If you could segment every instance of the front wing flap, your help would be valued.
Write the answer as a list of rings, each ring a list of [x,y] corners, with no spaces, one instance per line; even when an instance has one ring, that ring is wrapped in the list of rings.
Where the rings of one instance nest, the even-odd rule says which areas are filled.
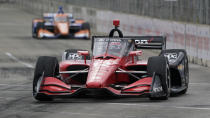
[[[53,38],[65,37],[70,38],[89,38],[90,36],[90,31],[88,30],[81,30],[73,34],[69,33],[71,34],[66,35],[62,35],[58,33],[59,34],[56,34],[45,29],[40,29],[38,32],[38,37],[41,38],[50,38],[48,39]]]
[[[54,97],[71,97],[83,94],[90,94],[94,95],[99,94],[103,95],[107,94],[108,95],[121,97],[122,96],[145,96],[156,95],[158,95],[154,93],[158,92],[153,90],[155,90],[154,87],[156,87],[156,84],[153,84],[158,82],[154,82],[152,77],[146,77],[135,82],[127,86],[126,86],[120,90],[118,90],[112,87],[94,88],[86,88],[85,84],[80,86],[75,89],[74,85],[69,85],[65,83],[61,80],[57,78],[51,77],[46,77],[45,79],[44,77],[43,83],[41,86],[38,94],[43,94],[48,95]],[[153,89],[151,89],[151,86],[153,86]]]

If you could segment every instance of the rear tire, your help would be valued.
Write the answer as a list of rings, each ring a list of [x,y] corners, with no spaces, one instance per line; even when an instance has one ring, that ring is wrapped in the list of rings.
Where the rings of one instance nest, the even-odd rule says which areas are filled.
[[[90,30],[90,24],[86,22],[84,24],[83,22],[81,29],[83,30],[88,29],[86,30]]]
[[[88,30],[89,32],[89,37],[86,38],[89,39],[90,39],[91,32],[90,28],[90,24],[88,22],[84,22],[86,23],[83,23],[81,29],[84,30]]]
[[[155,73],[159,75],[160,75],[160,79],[162,84],[163,90],[165,92],[165,96],[158,97],[154,97],[150,96],[150,99],[153,100],[167,100],[170,94],[170,72],[167,60],[164,56],[154,56],[156,57],[151,57],[148,59],[148,63],[147,70],[150,77],[153,77],[154,72]]]
[[[44,79],[46,77],[55,77],[59,75],[59,65],[57,59],[54,57],[42,56],[40,57],[39,57],[37,62],[36,65],[35,72],[34,72],[33,89],[33,96],[36,100],[41,101],[49,101],[53,100],[52,98],[44,94],[39,94],[39,90],[40,89],[36,88],[41,86],[42,79]]]

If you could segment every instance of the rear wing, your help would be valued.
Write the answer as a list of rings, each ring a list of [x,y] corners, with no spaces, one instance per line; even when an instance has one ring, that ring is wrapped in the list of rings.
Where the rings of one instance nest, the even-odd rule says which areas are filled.
[[[124,38],[126,38],[131,39],[135,41],[135,47],[138,49],[159,49],[163,50],[166,49],[166,37],[162,36],[123,36],[123,34],[118,28],[120,24],[120,21],[118,20],[113,20],[113,25],[116,27],[110,31],[109,36],[110,37],[114,37],[114,32],[118,32],[119,36],[119,37]]]
[[[166,37],[164,36],[124,36],[123,38],[117,37],[101,36],[93,36],[92,39],[92,44],[91,49],[93,49],[94,41],[95,38],[110,38],[119,39],[117,38],[122,39],[126,39],[124,40],[129,39],[134,40],[135,47],[138,49],[158,49],[162,50],[166,49]]]
[[[45,13],[44,12],[43,17],[45,20],[53,22],[54,17],[59,13]],[[68,16],[68,20],[71,22],[75,22],[75,19],[74,19],[72,14],[70,13],[63,13]]]
[[[43,16],[45,18],[52,18],[58,14],[59,13],[44,13]],[[69,19],[73,19],[73,15],[70,13],[63,13],[68,16]]]
[[[52,18],[57,14],[53,13],[44,13],[43,15],[44,19],[52,19],[50,18],[54,19]]]
[[[130,38],[135,40],[135,45],[137,49],[158,49],[162,50],[166,49],[166,37],[164,36],[138,36],[134,37],[136,36],[132,37],[133,36],[129,37],[124,37],[126,38]]]

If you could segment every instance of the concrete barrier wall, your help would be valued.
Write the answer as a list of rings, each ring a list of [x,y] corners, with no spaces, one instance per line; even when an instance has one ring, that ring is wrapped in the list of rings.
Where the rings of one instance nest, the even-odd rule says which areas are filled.
[[[108,10],[126,13],[133,14],[135,14],[143,16],[149,16],[155,18],[166,19],[180,21],[190,22],[204,24],[210,24],[210,15],[209,13],[210,9],[209,4],[210,4],[209,0],[67,0],[68,3],[72,5],[78,5],[87,7],[96,8],[104,10]]]
[[[93,29],[98,32],[108,33],[112,27],[113,29],[112,22],[113,19],[119,19],[121,22],[121,30],[127,35],[167,35],[167,48],[175,48],[186,49],[189,55],[191,62],[199,64],[205,66],[210,66],[210,50],[209,52],[210,46],[210,27],[207,25],[192,24],[183,22],[170,21],[141,16],[105,10],[100,10],[100,9],[84,7],[67,4],[65,0],[61,1],[53,0],[33,0],[33,2],[28,0],[12,0],[16,2],[16,6],[37,14],[40,15],[45,12],[55,12],[60,5],[64,7],[65,11],[71,12],[77,18],[82,18],[90,22]]]
[[[121,21],[121,27],[122,31],[126,33],[126,35],[166,35],[167,37],[167,48],[175,48],[186,49],[189,55],[190,55],[190,59],[193,63],[197,63],[206,66],[210,65],[207,63],[210,59],[210,28],[209,26],[201,25],[190,24],[186,23],[167,21],[166,20],[154,19],[146,17],[132,15],[119,13],[108,11],[102,11],[98,10],[97,12],[96,10],[96,17],[97,31],[102,32],[109,32],[112,26],[112,20],[115,19],[120,19]]]

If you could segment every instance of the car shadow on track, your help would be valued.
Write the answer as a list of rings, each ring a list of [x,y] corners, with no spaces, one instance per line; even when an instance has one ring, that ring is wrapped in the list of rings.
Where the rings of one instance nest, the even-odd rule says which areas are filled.
[[[36,104],[37,103],[43,103],[47,104],[50,103],[48,104],[54,103],[52,104],[56,103],[54,104],[70,103],[144,103],[151,102],[149,103],[154,102],[163,102],[165,101],[158,100],[152,101],[148,99],[150,98],[71,98],[67,99],[56,99],[52,101],[37,101],[33,102]]]
[[[170,102],[171,100],[172,99],[180,97],[187,97],[188,95],[189,94],[185,94],[183,95],[176,95],[172,96],[167,100],[150,100],[149,98],[145,97],[124,97],[120,98],[114,97],[88,97],[90,96],[86,97],[70,98],[57,98],[52,101],[34,101],[35,105],[37,103],[43,103],[48,104],[49,102],[49,104],[53,103],[57,104],[68,103],[157,103],[166,102]]]

